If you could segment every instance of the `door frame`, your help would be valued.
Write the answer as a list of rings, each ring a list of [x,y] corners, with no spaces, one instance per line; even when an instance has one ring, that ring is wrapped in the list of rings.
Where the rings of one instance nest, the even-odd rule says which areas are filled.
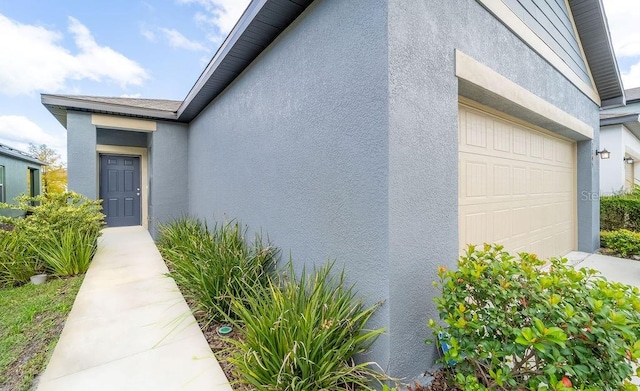
[[[142,194],[141,195],[141,223],[144,228],[148,229],[148,194],[149,190],[148,181],[148,169],[147,165],[148,159],[148,148],[111,145],[96,144],[96,151],[97,168],[96,177],[96,194],[99,194],[100,186],[100,155],[106,154],[109,155],[116,155],[135,156],[140,158],[140,168],[141,174],[140,182]]]

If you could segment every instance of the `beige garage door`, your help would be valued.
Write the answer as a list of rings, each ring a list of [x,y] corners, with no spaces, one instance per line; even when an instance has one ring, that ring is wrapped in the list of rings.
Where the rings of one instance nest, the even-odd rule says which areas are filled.
[[[467,244],[500,243],[513,253],[524,251],[538,254],[540,257],[561,256],[575,248],[576,234],[575,212],[576,208],[575,143],[530,126],[508,120],[503,117],[461,103],[459,110],[459,243],[462,250]]]

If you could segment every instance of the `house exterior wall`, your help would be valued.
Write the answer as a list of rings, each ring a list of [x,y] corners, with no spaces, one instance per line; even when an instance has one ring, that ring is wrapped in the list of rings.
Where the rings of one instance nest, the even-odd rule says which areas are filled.
[[[601,195],[610,195],[624,191],[625,185],[625,174],[626,164],[623,158],[630,155],[636,161],[635,166],[640,160],[640,142],[627,128],[622,125],[603,126],[600,130],[600,140],[601,148],[606,148],[611,154],[609,159],[601,160],[600,165],[601,169],[600,174],[600,191]],[[637,177],[639,175],[633,174]]]
[[[148,190],[147,222],[150,232],[155,235],[158,222],[163,222],[170,218],[182,215],[187,212],[187,191],[188,185],[187,170],[187,125],[164,122],[157,122],[157,131],[146,133],[126,130],[98,129],[92,123],[91,113],[67,111],[68,159],[68,189],[98,200],[98,158],[97,145],[116,147],[123,147],[123,150],[147,148],[147,183],[143,183],[143,191]],[[141,172],[144,178],[144,168]]]
[[[386,17],[386,3],[382,0],[364,1],[316,1],[211,104],[191,123],[189,131],[189,212],[204,218],[222,220],[236,217],[255,230],[264,229],[273,243],[281,247],[284,263],[291,255],[299,272],[303,265],[321,264],[328,259],[336,260],[336,269],[345,267],[348,283],[357,282],[357,292],[371,303],[387,300],[389,285],[388,252],[388,145]],[[384,369],[388,364],[389,347],[386,336],[382,336],[366,360],[375,359]],[[388,305],[384,303],[372,320],[372,328],[388,325]]]
[[[158,122],[156,131],[149,135],[148,151],[149,161],[149,224],[148,228],[153,237],[157,237],[158,224],[168,222],[173,218],[188,214],[188,175],[187,171],[188,149],[188,138],[187,125],[164,122]]]
[[[97,180],[98,168],[96,150],[97,134],[95,126],[91,123],[91,114],[82,112],[68,111],[67,116],[67,153],[68,189],[84,195],[91,199],[98,199],[98,193]]]
[[[380,0],[363,3],[317,0],[253,64],[190,124],[188,141],[189,213],[207,218],[239,218],[253,229],[265,228],[273,242],[282,247],[285,260],[290,253],[299,271],[303,264],[319,263],[329,257],[346,267],[346,275],[369,302],[384,301],[371,326],[388,328],[366,359],[376,361],[393,376],[411,380],[430,366],[436,356],[435,347],[423,345],[430,334],[426,326],[428,319],[439,317],[431,300],[440,293],[432,285],[439,265],[454,267],[458,253],[458,80],[455,76],[455,53],[458,49],[528,91],[595,129],[593,141],[581,137],[577,143],[577,192],[578,250],[592,251],[599,246],[598,160],[593,157],[598,141],[599,107],[474,0],[430,1]]]
[[[37,164],[5,155],[0,154],[0,166],[4,166],[4,191],[6,203],[15,203],[15,198],[21,195],[29,194],[28,181],[27,181],[29,169],[37,171],[36,195],[41,194],[41,166]],[[21,211],[6,210],[1,210],[0,215],[5,216],[17,216],[25,213]]]

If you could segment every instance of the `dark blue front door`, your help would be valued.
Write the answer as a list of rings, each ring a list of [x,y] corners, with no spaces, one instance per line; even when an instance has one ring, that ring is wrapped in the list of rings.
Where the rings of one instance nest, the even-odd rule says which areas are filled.
[[[141,208],[140,165],[140,157],[112,155],[101,155],[100,162],[100,197],[103,201],[103,212],[106,216],[106,222],[108,227],[141,225]]]

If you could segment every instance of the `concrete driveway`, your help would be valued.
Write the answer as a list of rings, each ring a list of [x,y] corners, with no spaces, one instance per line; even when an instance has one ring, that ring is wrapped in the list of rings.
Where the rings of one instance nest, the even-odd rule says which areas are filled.
[[[574,252],[567,255],[567,258],[578,268],[586,267],[600,271],[607,279],[626,284],[640,287],[640,261],[633,260],[603,255],[578,252]]]

